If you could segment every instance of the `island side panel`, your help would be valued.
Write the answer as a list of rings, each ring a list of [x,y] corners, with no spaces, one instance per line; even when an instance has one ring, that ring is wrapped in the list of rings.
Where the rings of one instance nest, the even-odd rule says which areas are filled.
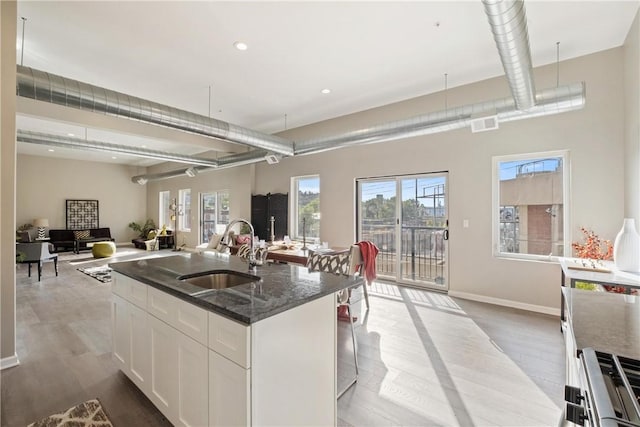
[[[252,324],[251,349],[252,425],[316,425],[323,426],[336,425],[336,310],[335,295],[331,294],[288,311]]]

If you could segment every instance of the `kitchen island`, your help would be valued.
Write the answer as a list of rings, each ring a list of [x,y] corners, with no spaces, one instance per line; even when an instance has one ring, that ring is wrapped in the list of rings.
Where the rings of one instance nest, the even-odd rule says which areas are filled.
[[[117,365],[174,425],[196,426],[241,425],[336,425],[336,292],[363,283],[360,278],[308,271],[307,267],[279,264],[267,264],[249,272],[248,264],[236,257],[220,254],[207,253],[181,255],[111,264],[114,271],[112,288],[113,358]],[[240,277],[245,283],[219,289],[205,289],[190,279],[208,272],[221,272],[226,276]]]

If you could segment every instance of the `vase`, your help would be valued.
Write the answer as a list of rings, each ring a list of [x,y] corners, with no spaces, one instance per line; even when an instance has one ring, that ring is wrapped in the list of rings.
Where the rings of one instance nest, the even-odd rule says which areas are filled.
[[[624,218],[623,227],[617,235],[614,242],[614,262],[617,269],[622,271],[635,272],[640,272],[640,236],[636,231],[634,219],[630,218]]]

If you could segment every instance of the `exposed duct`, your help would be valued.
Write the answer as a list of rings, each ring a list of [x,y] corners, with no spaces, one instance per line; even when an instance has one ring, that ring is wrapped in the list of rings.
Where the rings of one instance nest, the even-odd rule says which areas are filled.
[[[535,89],[525,8],[523,0],[482,0],[508,82],[518,110],[527,110],[535,106]]]
[[[139,175],[132,177],[131,181],[135,183],[141,183],[140,180],[146,180],[143,182],[167,179],[186,175],[188,170],[191,169],[195,173],[200,173],[208,171],[224,169],[234,167],[256,163],[264,161],[267,154],[266,150],[254,150],[246,152],[234,154],[219,158],[217,161],[218,166],[215,168],[204,166],[196,166],[192,168],[183,168],[175,170],[153,174]]]
[[[17,65],[17,95],[28,98],[73,108],[150,123],[249,146],[270,151],[284,155],[293,155],[293,143],[276,136],[266,134],[194,113],[161,104],[42,71]]]
[[[219,158],[216,163],[217,168],[205,165],[165,172],[131,177],[133,182],[142,184],[148,181],[165,179],[217,169],[227,168],[260,162],[274,155],[306,155],[356,145],[383,142],[458,129],[472,125],[473,120],[492,115],[496,120],[495,124],[577,110],[584,107],[586,98],[584,83],[576,83],[535,92],[525,10],[523,1],[482,0],[487,14],[511,91],[512,97],[452,108],[332,136],[301,141],[294,144],[283,139],[242,128],[223,122],[112,91],[24,67],[18,67],[18,95],[63,105],[162,125],[252,146],[258,149]]]
[[[217,160],[160,151],[128,146],[119,144],[115,144],[69,137],[22,130],[18,130],[17,135],[17,141],[28,143],[66,148],[99,151],[129,155],[139,157],[197,165],[211,167],[217,167],[218,163]]]
[[[497,115],[499,123],[570,111],[582,108],[585,104],[585,88],[584,83],[575,83],[570,85],[542,90],[536,96],[536,105],[525,112],[517,109],[513,98],[506,98],[458,107],[370,127],[338,135],[302,141],[296,144],[295,151],[296,155],[316,153],[338,148],[369,143],[385,142],[399,139],[448,131],[469,126],[475,118],[485,115]]]

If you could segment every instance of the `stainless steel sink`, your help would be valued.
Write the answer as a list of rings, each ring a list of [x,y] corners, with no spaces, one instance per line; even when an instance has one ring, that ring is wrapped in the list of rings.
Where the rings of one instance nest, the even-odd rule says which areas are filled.
[[[181,276],[177,278],[182,281],[206,290],[211,290],[224,289],[249,283],[259,281],[260,277],[244,273],[234,271],[222,270],[214,270],[216,271],[211,271]]]

